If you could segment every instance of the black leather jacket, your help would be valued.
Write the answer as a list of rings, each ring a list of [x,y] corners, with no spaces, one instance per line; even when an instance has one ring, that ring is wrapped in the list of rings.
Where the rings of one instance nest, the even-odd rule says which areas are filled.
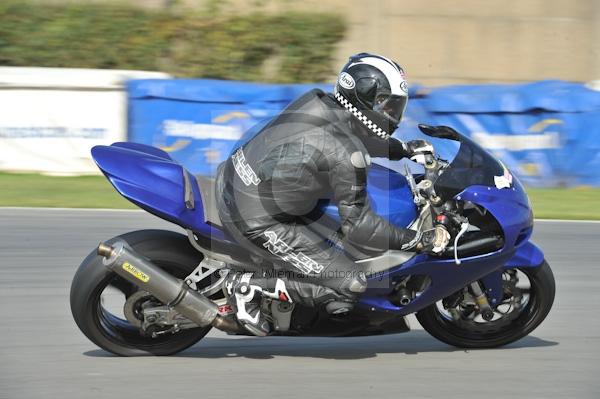
[[[371,157],[385,157],[391,159],[401,159],[406,155],[402,142],[392,138],[385,140],[369,132],[359,120],[337,103],[333,97],[319,90],[312,90],[295,101],[229,158],[220,168],[218,182],[222,195],[219,199],[222,219],[234,223],[247,236],[260,232],[277,223],[292,224],[315,210],[320,200],[331,200],[337,204],[341,221],[341,232],[344,240],[356,247],[371,251],[381,251],[389,249],[399,249],[415,238],[413,231],[391,225],[388,221],[375,214],[370,205],[367,193],[367,173]]]

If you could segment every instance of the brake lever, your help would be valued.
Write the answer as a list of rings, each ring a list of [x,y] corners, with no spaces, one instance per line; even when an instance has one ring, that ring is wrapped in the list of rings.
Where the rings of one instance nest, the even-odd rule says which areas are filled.
[[[461,229],[457,235],[456,236],[454,242],[454,253],[455,261],[456,265],[460,265],[461,263],[460,259],[458,257],[458,252],[457,248],[458,246],[458,242],[461,237],[468,229],[469,225],[470,225],[468,221],[461,223]]]

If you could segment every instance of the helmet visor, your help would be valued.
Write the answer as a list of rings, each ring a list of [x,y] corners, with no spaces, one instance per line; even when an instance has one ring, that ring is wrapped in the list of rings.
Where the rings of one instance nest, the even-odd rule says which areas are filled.
[[[404,96],[387,94],[380,94],[376,96],[374,105],[373,110],[380,113],[385,115],[397,125],[399,124],[401,120],[408,101],[408,97]]]

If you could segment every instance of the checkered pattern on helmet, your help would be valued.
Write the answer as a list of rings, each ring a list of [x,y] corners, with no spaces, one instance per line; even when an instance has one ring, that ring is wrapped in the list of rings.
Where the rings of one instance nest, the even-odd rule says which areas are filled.
[[[357,118],[366,126],[372,131],[380,137],[384,139],[391,137],[376,124],[368,118],[359,110],[353,105],[344,97],[340,93],[336,91],[335,93],[335,97],[339,103],[343,106],[349,111]]]

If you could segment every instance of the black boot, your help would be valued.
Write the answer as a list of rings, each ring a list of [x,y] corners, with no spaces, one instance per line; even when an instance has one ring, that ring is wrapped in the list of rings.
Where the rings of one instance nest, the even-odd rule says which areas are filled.
[[[356,284],[352,284],[350,289],[343,285],[345,296],[330,288],[306,281],[291,280],[276,278],[265,279],[265,278],[252,279],[257,284],[264,288],[262,294],[275,300],[299,304],[310,307],[319,307],[323,306],[329,314],[341,314],[349,312],[353,309],[355,300],[356,293],[363,292],[366,287],[366,278],[355,288]]]
[[[258,336],[266,336],[270,331],[270,326],[261,311],[262,293],[262,287],[251,283],[252,273],[238,274],[240,273],[233,273],[228,276],[225,286],[230,299],[230,303],[236,309],[236,316],[241,325],[252,334]]]

